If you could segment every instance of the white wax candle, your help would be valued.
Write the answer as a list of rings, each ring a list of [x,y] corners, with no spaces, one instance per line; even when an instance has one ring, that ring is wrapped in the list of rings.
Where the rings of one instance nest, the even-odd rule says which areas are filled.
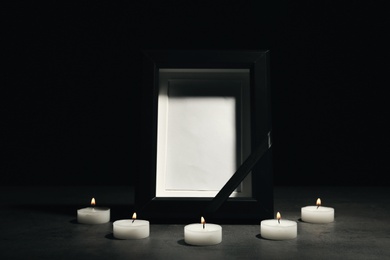
[[[263,238],[274,240],[285,240],[292,239],[296,238],[297,234],[297,223],[294,221],[282,219],[280,219],[280,215],[278,211],[278,219],[273,219],[265,220],[261,221],[260,229],[260,233]]]
[[[143,220],[138,220],[138,219],[133,222],[133,219],[122,219],[124,220],[119,220],[114,222],[113,225],[113,234],[115,238],[122,239],[140,239],[148,237],[150,233],[150,226],[149,221]]]
[[[145,220],[136,219],[136,213],[134,213],[132,219],[126,219],[115,221],[113,224],[113,234],[115,238],[122,239],[142,239],[148,237],[149,237],[150,231],[150,225],[149,221]]]
[[[317,201],[316,205],[318,206],[310,206],[302,207],[301,210],[301,220],[305,222],[314,223],[329,223],[334,221],[334,208],[321,206],[321,200],[317,198]]]
[[[92,207],[83,208],[77,210],[77,219],[79,223],[86,224],[101,224],[106,223],[110,221],[110,208],[104,207],[94,207],[95,203],[95,199],[93,198],[92,197],[91,203]]]
[[[109,222],[110,218],[110,209],[105,207],[86,207],[88,208],[84,208],[77,210],[77,219],[79,223],[88,224],[101,224]]]
[[[184,226],[184,239],[187,244],[201,246],[211,245],[215,245],[221,243],[222,239],[222,227],[216,224],[204,223],[204,220],[202,216],[202,223],[195,223]]]

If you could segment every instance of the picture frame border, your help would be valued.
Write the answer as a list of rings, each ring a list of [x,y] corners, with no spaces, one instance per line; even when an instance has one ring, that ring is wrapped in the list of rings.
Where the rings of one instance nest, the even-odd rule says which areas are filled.
[[[272,148],[270,139],[272,126],[271,121],[270,67],[269,60],[270,52],[266,50],[144,50],[142,59],[143,63],[143,75],[142,86],[145,90],[149,90],[152,110],[152,120],[150,124],[150,142],[146,142],[149,155],[144,164],[146,171],[137,172],[137,181],[135,187],[135,209],[140,217],[145,218],[154,223],[179,223],[199,222],[201,216],[205,216],[206,221],[211,221],[221,223],[239,223],[254,224],[264,219],[273,218]],[[250,91],[251,147],[252,151],[262,143],[265,139],[270,141],[268,149],[261,157],[251,170],[252,186],[252,197],[228,197],[214,213],[204,211],[214,198],[190,197],[156,197],[156,174],[157,150],[157,131],[159,84],[159,68],[200,68],[205,69],[210,68],[237,69],[244,68],[250,70]]]

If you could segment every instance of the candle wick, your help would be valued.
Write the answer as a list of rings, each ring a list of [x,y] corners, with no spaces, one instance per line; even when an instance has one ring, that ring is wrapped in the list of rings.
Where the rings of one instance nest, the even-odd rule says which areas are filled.
[[[278,219],[278,223],[280,224],[280,219]]]
[[[134,220],[133,218],[132,223],[134,223],[135,219]]]
[[[203,229],[205,229],[205,223],[203,223]]]
[[[320,205],[317,205],[317,209],[318,209]]]

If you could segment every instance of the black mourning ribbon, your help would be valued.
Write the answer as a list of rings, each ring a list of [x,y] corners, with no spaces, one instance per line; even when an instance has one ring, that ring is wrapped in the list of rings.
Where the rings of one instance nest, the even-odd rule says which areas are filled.
[[[212,200],[207,207],[205,211],[207,213],[213,213],[218,210],[219,207],[227,200],[230,195],[240,184],[249,173],[256,164],[264,155],[271,146],[270,135],[267,139],[266,137],[261,144],[254,152],[252,152],[237,170],[218,193]]]

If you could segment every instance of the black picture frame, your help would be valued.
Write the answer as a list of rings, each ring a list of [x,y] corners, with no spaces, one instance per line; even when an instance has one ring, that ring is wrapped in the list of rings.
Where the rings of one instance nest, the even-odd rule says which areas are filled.
[[[271,127],[270,72],[269,64],[270,54],[268,50],[144,50],[143,55],[143,88],[151,91],[152,120],[150,124],[149,160],[145,163],[147,171],[137,173],[137,181],[135,187],[135,209],[140,217],[149,220],[153,223],[172,223],[176,224],[196,222],[200,222],[200,217],[204,216],[207,222],[239,224],[255,224],[264,219],[273,218],[272,148],[271,143]],[[156,175],[158,116],[159,79],[160,69],[249,69],[250,110],[250,133],[251,153],[215,197],[156,197]],[[252,189],[250,197],[228,197],[231,193],[243,179],[247,176],[250,171]]]

